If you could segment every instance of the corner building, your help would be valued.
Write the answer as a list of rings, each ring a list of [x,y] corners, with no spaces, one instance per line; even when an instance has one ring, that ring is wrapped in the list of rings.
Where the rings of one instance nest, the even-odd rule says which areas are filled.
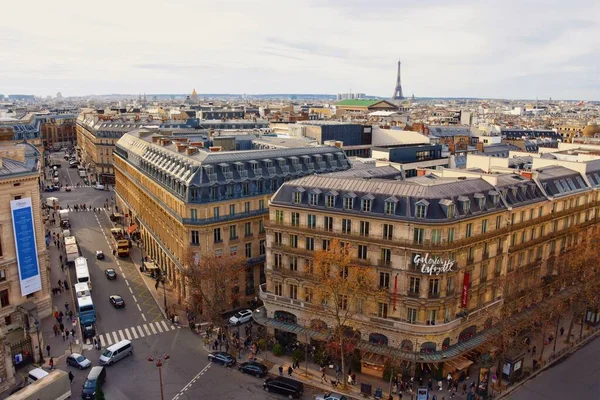
[[[346,178],[344,173],[305,177],[283,185],[272,198],[267,233],[267,283],[261,287],[260,295],[265,304],[265,312],[257,319],[274,333],[293,336],[299,324],[305,331],[291,340],[324,340],[318,328],[329,325],[328,316],[312,303],[310,265],[314,252],[326,248],[334,238],[347,244],[355,262],[375,269],[378,286],[388,292],[388,298],[364,308],[364,304],[350,304],[357,310],[350,325],[360,333],[361,341],[357,346],[363,356],[363,370],[380,376],[386,358],[411,362],[419,354],[419,363],[443,366],[444,371],[469,366],[464,354],[483,345],[489,338],[487,332],[497,322],[495,313],[502,304],[501,277],[522,268],[531,283],[556,274],[552,262],[555,254],[577,243],[596,223],[599,205],[594,163],[590,163],[585,174],[560,166],[547,167],[526,177],[511,173],[493,175],[451,170],[404,180]],[[523,308],[541,299],[524,295],[519,301]]]
[[[116,180],[116,201],[121,210],[130,217],[129,222],[138,225],[146,254],[166,273],[167,281],[175,290],[180,304],[190,303],[191,299],[183,273],[190,260],[199,260],[206,254],[243,256],[246,260],[245,276],[238,287],[239,295],[229,306],[233,308],[245,305],[257,296],[259,283],[265,283],[264,266],[266,247],[265,222],[268,217],[268,201],[272,194],[285,182],[297,177],[320,172],[331,172],[348,169],[349,163],[345,155],[336,147],[325,146],[288,148],[264,150],[212,151],[205,147],[199,136],[174,136],[165,131],[140,129],[127,133],[118,141],[114,155]]]

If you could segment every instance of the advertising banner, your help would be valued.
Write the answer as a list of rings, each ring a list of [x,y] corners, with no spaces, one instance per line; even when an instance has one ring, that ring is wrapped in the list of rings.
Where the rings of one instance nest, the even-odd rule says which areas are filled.
[[[18,199],[10,202],[15,242],[16,255],[22,296],[26,296],[30,294],[38,291],[42,289],[38,258],[31,198]]]
[[[467,307],[468,302],[469,282],[470,278],[470,274],[469,273],[465,273],[464,275],[462,292],[461,297],[461,307],[465,308],[466,307]]]

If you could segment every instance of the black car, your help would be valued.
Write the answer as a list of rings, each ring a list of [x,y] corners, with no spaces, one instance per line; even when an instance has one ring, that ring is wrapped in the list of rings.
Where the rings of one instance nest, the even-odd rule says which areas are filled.
[[[46,191],[44,192],[53,192],[58,190],[58,188],[52,185],[47,186],[44,190]]]
[[[117,275],[115,270],[111,268],[110,268],[106,270],[105,271],[105,275],[108,280],[115,280],[117,279]]]
[[[236,363],[236,359],[231,355],[229,353],[223,352],[213,352],[208,355],[208,359],[209,361],[223,365],[227,367],[234,365]]]
[[[266,392],[271,392],[286,395],[289,399],[298,398],[302,396],[303,390],[303,383],[294,380],[283,376],[278,376],[278,377],[266,379],[264,383],[263,382],[263,387]]]
[[[108,297],[112,305],[116,308],[125,308],[125,303],[122,297],[118,295],[112,295]]]
[[[239,365],[239,371],[258,377],[262,377],[266,376],[268,372],[268,368],[263,364],[256,362],[245,362]]]
[[[87,400],[94,400],[96,392],[100,387],[101,388],[106,380],[106,369],[101,366],[97,366],[92,368],[88,376],[83,385],[82,393],[81,398]]]

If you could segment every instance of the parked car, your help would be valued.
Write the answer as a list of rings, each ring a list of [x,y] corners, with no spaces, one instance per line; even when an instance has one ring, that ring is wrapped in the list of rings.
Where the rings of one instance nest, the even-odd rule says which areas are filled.
[[[328,393],[324,393],[318,394],[315,396],[315,400],[348,400],[348,398],[344,395],[337,393],[330,392]]]
[[[256,362],[245,362],[240,364],[238,368],[240,372],[244,373],[258,377],[262,377],[266,376],[268,372],[268,367],[263,364]]]
[[[103,251],[99,250],[97,251],[96,252],[96,259],[99,259],[100,260],[105,258]]]
[[[45,191],[46,192],[53,192],[58,190],[58,188],[53,185],[48,185],[50,186],[46,186]]]
[[[85,369],[91,366],[91,361],[82,355],[77,353],[73,353],[66,357],[66,364],[80,369]]]
[[[278,376],[278,377],[266,379],[263,384],[263,387],[266,392],[271,392],[285,395],[290,399],[296,398],[300,398],[303,392],[303,383],[294,380],[286,377]]]
[[[229,319],[229,323],[233,325],[237,325],[248,322],[252,319],[252,310],[248,309],[244,310],[242,310],[238,312]]]
[[[120,295],[110,295],[109,298],[111,304],[116,308],[125,308],[125,303],[123,299]]]
[[[105,275],[108,280],[115,280],[117,279],[117,275],[115,270],[111,268],[110,268],[106,270],[105,271]]]
[[[236,363],[236,359],[231,355],[228,353],[224,352],[220,352],[216,351],[218,352],[213,352],[208,355],[208,360],[215,363],[223,365],[227,367],[234,365]]]

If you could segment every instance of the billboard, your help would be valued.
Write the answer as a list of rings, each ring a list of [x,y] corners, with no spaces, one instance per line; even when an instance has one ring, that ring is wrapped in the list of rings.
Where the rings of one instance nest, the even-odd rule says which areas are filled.
[[[37,248],[31,198],[16,199],[10,202],[16,253],[21,290],[22,296],[26,296],[42,289]]]

